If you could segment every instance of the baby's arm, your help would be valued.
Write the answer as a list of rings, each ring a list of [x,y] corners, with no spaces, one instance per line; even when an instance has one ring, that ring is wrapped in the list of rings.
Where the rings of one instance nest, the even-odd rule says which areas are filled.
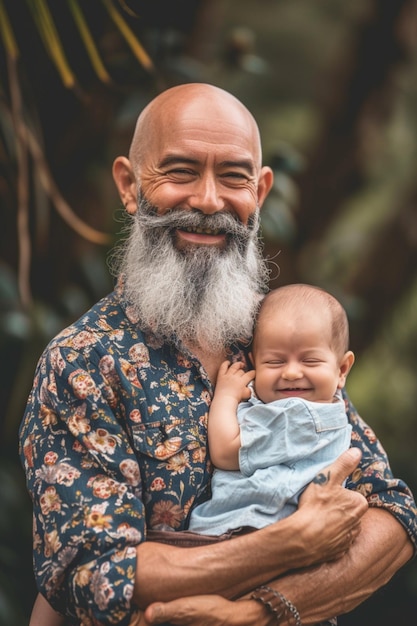
[[[64,626],[65,618],[54,610],[47,601],[41,594],[38,594],[33,607],[31,616],[29,626]]]
[[[235,470],[239,468],[238,455],[240,444],[240,432],[237,417],[237,408],[240,401],[250,398],[250,390],[247,386],[250,381],[254,379],[254,370],[247,372],[243,369],[243,364],[239,362],[231,364],[226,360],[219,368],[214,395],[210,409],[208,424],[208,437],[211,460],[216,467],[226,470]]]

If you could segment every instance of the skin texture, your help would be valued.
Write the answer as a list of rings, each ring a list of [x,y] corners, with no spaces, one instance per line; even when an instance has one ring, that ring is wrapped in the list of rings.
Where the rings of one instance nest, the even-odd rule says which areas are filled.
[[[253,625],[261,626],[274,623],[264,608],[253,600],[229,601],[245,594],[262,583],[279,579],[274,585],[297,606],[304,624],[310,624],[351,609],[388,580],[412,556],[412,547],[401,525],[385,511],[369,510],[365,499],[360,494],[344,489],[342,483],[358,464],[360,456],[358,449],[350,449],[304,491],[298,510],[290,517],[248,535],[207,547],[183,549],[145,541],[137,547],[137,565],[134,601],[142,612],[133,616],[131,624],[143,626],[167,622],[192,626]],[[273,183],[272,170],[261,166],[261,148],[256,123],[245,107],[229,94],[211,85],[189,84],[173,88],[157,97],[140,116],[128,158],[121,155],[114,162],[113,175],[121,199],[129,214],[135,214],[139,190],[163,214],[172,208],[201,211],[208,214],[228,210],[247,226],[257,206],[261,207]],[[227,243],[219,233],[193,233],[177,231],[173,243],[180,249],[189,246],[223,246]],[[189,346],[199,357],[213,383],[225,355],[207,353],[203,346]],[[53,622],[38,622],[45,626],[52,626]],[[285,574],[290,570],[298,570],[293,575]]]

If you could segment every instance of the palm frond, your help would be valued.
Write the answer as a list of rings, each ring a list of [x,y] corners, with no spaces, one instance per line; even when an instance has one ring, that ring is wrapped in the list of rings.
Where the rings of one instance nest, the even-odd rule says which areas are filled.
[[[80,36],[83,42],[91,63],[99,79],[103,82],[107,84],[111,82],[111,79],[101,59],[93,37],[83,14],[77,0],[68,0],[68,5],[79,31]]]
[[[113,21],[126,41],[135,56],[145,69],[152,72],[154,71],[154,66],[152,61],[148,54],[130,28],[119,12],[114,6],[110,0],[102,0],[103,3]]]
[[[19,55],[19,51],[12,27],[7,13],[4,4],[3,0],[0,0],[0,35],[5,47],[6,51],[10,58],[17,59]]]
[[[68,62],[58,33],[51,13],[45,0],[26,0],[30,9],[45,47],[48,53],[55,65],[60,75],[64,85],[68,88],[73,88],[76,83],[75,76]]]

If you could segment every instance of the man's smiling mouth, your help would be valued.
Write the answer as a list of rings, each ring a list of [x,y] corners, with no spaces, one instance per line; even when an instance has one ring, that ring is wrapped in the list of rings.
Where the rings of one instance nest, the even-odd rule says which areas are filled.
[[[192,228],[184,227],[186,228],[182,228],[178,229],[181,230],[185,232],[199,234],[203,234],[216,236],[224,233],[225,232],[219,229],[213,229],[197,227],[198,228]]]

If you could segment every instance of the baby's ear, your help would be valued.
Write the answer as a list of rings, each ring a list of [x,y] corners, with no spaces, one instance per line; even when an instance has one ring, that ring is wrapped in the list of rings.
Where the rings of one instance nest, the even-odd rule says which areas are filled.
[[[338,388],[341,389],[345,386],[346,379],[353,364],[355,359],[354,353],[351,351],[347,351],[344,355],[342,360],[340,364]]]

